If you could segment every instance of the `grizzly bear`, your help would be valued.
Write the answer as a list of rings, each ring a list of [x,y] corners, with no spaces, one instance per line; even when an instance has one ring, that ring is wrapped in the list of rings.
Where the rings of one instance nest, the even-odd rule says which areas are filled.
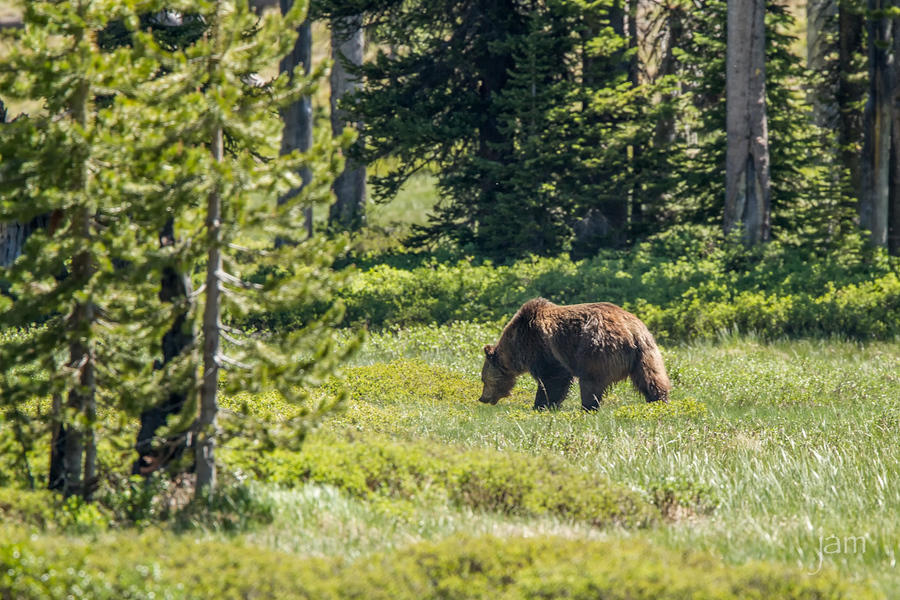
[[[525,303],[505,327],[496,346],[484,346],[485,359],[482,371],[483,391],[479,401],[495,405],[500,398],[508,396],[519,375],[529,371],[539,385],[533,407],[537,410],[558,407],[565,397],[574,377],[579,379],[583,410],[595,410],[601,402],[604,393],[609,386],[628,377],[649,402],[660,400],[667,402],[671,385],[654,338],[645,325],[636,316],[611,303],[595,303],[564,306],[554,304],[543,298],[536,298]]]

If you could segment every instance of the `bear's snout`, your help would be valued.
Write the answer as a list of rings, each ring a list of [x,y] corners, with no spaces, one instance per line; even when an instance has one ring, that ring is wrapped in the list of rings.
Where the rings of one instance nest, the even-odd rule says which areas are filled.
[[[500,398],[494,399],[488,399],[483,395],[479,398],[479,402],[491,405],[496,405],[499,399]]]

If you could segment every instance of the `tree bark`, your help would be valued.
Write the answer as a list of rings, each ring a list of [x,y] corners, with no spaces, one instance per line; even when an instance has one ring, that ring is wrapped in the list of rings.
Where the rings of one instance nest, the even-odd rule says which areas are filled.
[[[96,318],[96,308],[89,297],[76,303],[68,319],[68,329],[73,335],[69,347],[70,355],[67,367],[78,373],[78,385],[69,390],[67,403],[77,417],[75,422],[68,425],[65,438],[65,454],[63,458],[65,478],[63,490],[65,496],[80,494],[89,499],[94,483],[96,453],[93,428],[96,415],[94,358],[90,335],[90,330]],[[71,234],[83,248],[72,257],[70,276],[76,289],[86,289],[96,269],[93,254],[90,248],[92,239],[91,228],[92,215],[87,205],[75,206],[72,216]],[[71,118],[83,128],[87,126],[88,104],[91,92],[89,82],[84,80],[79,83],[71,105]],[[87,195],[89,174],[85,156],[74,156],[73,160],[78,167],[73,171],[72,191]],[[79,416],[85,419],[84,425],[76,420]],[[87,31],[81,35],[91,35]]]
[[[629,194],[630,216],[628,226],[628,238],[633,240],[639,235],[643,234],[643,203],[645,195],[641,185],[640,171],[645,147],[639,142],[631,146],[631,171],[632,183],[629,187]],[[637,88],[640,84],[640,67],[638,50],[640,42],[638,32],[639,0],[626,0],[625,6],[628,41],[628,47],[631,53],[628,63],[628,79],[632,88]]]
[[[859,207],[860,225],[870,233],[870,240],[873,245],[887,247],[890,159],[893,91],[892,78],[893,60],[890,49],[892,44],[892,21],[877,14],[890,6],[892,0],[869,0],[868,7],[870,14],[867,25],[869,41],[869,93],[864,112],[864,130]]]
[[[335,20],[332,24],[332,57],[334,62],[331,75],[331,121],[333,136],[340,136],[348,123],[346,112],[338,106],[344,96],[357,90],[361,84],[356,75],[350,73],[346,65],[357,66],[362,65],[365,42],[364,29],[362,23],[362,14],[351,17]],[[337,177],[333,188],[337,199],[330,209],[329,222],[334,227],[347,230],[356,230],[365,225],[366,181],[366,166],[348,157],[343,172]],[[357,130],[361,129],[360,124],[355,123]]]
[[[222,203],[220,192],[217,185],[208,197],[206,219],[208,255],[203,323],[204,346],[203,351],[203,371],[200,395],[200,412],[196,427],[195,453],[196,471],[196,494],[199,498],[206,492],[214,492],[216,483],[216,468],[214,455],[216,434],[217,402],[217,389],[219,366],[221,288],[220,277],[223,264],[221,246],[222,239],[221,226]],[[214,161],[218,163],[223,160],[223,132],[220,125],[213,134],[212,151]]]
[[[66,478],[65,466],[66,430],[63,420],[63,402],[60,394],[56,393],[52,396],[51,413],[51,444],[48,480],[48,490],[64,491]]]
[[[659,78],[675,75],[679,66],[675,51],[684,36],[684,16],[683,7],[679,4],[675,4],[667,9],[666,31],[660,42],[665,45],[657,76]],[[675,140],[675,116],[674,111],[665,113],[658,121],[654,132],[654,147],[665,147]],[[673,98],[673,94],[666,94],[663,98],[663,102],[670,102]]]
[[[0,223],[0,267],[6,268],[12,265],[16,258],[21,255],[25,242],[32,231],[38,226],[35,218],[35,222],[26,224],[15,222]],[[0,124],[7,123],[7,110],[5,105],[0,99]]]
[[[892,74],[893,90],[891,173],[891,181],[889,191],[888,224],[888,250],[891,255],[900,256],[900,19],[893,19],[893,52],[894,58]]]
[[[808,0],[807,9],[807,68],[814,73],[823,73],[828,69],[827,58],[830,48],[828,37],[829,31],[837,14],[839,0]],[[834,122],[837,110],[834,100],[834,91],[830,84],[826,84],[827,89],[814,89],[811,94],[811,100],[814,122],[821,127],[829,127]]]
[[[728,4],[726,66],[726,125],[727,135],[726,158],[726,192],[723,228],[727,234],[742,223],[742,237],[746,245],[752,245],[768,240],[770,231],[770,184],[768,140],[765,93],[765,0],[731,0]]]
[[[313,132],[312,102],[310,97],[305,96],[282,111],[284,126],[281,149],[282,155],[297,150],[302,153],[312,148]],[[292,73],[296,67],[302,66],[304,73],[308,75],[311,69],[312,49],[311,21],[307,18],[298,30],[298,36],[293,49],[279,64],[280,72]],[[304,208],[306,236],[311,237],[313,233],[313,208]],[[309,168],[304,166],[300,172],[303,183],[301,189],[311,181],[312,174]],[[280,0],[281,14],[285,14],[293,7],[294,0]],[[301,190],[296,190],[289,193],[288,198],[297,194]]]
[[[839,70],[837,96],[837,106],[839,115],[838,138],[842,166],[849,172],[850,187],[857,196],[861,186],[861,148],[863,136],[863,123],[861,113],[857,107],[863,99],[866,91],[864,83],[856,76],[858,59],[863,55],[863,16],[853,9],[851,0],[839,0],[838,8]]]

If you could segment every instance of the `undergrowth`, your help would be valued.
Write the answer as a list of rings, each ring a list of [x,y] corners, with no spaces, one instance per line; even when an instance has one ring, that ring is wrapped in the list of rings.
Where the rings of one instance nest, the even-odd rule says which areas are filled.
[[[727,565],[704,553],[670,551],[639,540],[580,541],[556,537],[539,538],[455,536],[436,543],[420,543],[402,550],[374,555],[350,563],[337,558],[306,558],[256,547],[178,538],[151,531],[139,536],[115,536],[83,541],[51,536],[31,540],[20,531],[6,529],[0,543],[0,597],[21,600],[67,598],[113,599],[186,598],[270,598],[400,600],[487,598],[553,598],[631,600],[766,598],[817,600],[878,598],[874,591],[843,582],[829,571],[810,577],[789,567],[753,562],[741,566]]]

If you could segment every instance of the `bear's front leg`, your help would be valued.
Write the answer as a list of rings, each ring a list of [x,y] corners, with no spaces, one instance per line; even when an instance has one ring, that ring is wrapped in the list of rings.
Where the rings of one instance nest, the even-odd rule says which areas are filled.
[[[539,377],[535,376],[538,387],[533,408],[534,410],[553,409],[558,408],[566,396],[571,385],[573,378],[569,373],[555,373]]]
[[[596,410],[602,402],[603,394],[605,390],[605,386],[593,381],[580,379],[580,389],[582,405],[583,410],[588,411]]]

